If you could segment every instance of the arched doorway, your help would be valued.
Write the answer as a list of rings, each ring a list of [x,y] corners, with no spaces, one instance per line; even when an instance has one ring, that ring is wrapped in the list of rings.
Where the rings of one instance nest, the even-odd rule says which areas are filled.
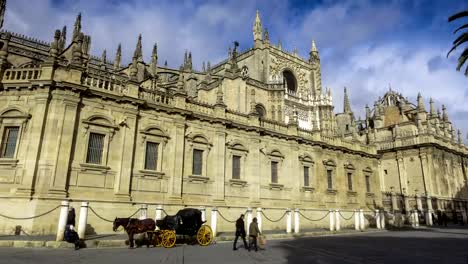
[[[255,107],[255,109],[260,119],[264,119],[266,115],[266,110],[261,104],[257,104]]]

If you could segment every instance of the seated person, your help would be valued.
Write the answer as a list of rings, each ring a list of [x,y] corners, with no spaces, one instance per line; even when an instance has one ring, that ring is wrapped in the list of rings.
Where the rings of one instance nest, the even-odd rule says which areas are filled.
[[[64,240],[75,245],[75,250],[78,250],[80,247],[80,241],[79,237],[77,233],[74,229],[74,226],[72,225],[66,225],[64,236]]]

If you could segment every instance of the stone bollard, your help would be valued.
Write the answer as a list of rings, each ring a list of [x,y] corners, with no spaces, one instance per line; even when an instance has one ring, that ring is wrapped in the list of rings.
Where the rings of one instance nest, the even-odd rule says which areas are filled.
[[[85,234],[87,222],[88,212],[88,208],[89,202],[82,202],[80,210],[79,220],[78,227],[78,235],[80,239],[85,239]]]
[[[252,215],[252,208],[249,207],[247,210],[247,231],[246,229],[247,236],[249,235],[250,223],[251,223],[253,218]]]
[[[419,227],[419,215],[417,210],[414,210],[414,219],[415,227]]]
[[[206,209],[203,205],[200,209],[201,213],[202,222],[206,222]]]
[[[257,219],[258,227],[261,233],[262,231],[262,208],[257,208]]]
[[[59,219],[58,226],[57,230],[56,241],[62,241],[64,237],[64,233],[68,215],[69,201],[62,201],[61,204]]]
[[[299,210],[297,207],[294,212],[294,233],[297,234],[300,232],[300,223],[299,214]]]
[[[364,210],[362,209],[360,209],[360,230],[363,231],[365,230],[365,223]]]
[[[467,217],[467,212],[463,209],[461,212],[463,224],[467,224],[468,223],[467,220],[468,220]]]
[[[360,215],[359,210],[355,210],[354,217],[354,222],[355,230],[360,230]]]
[[[433,224],[432,214],[432,210],[427,210],[426,213],[426,225],[428,226],[432,226]]]
[[[286,212],[286,233],[291,233],[292,227],[292,216],[291,211],[288,207],[287,209]]]
[[[336,231],[340,231],[341,228],[340,223],[340,211],[337,209],[335,212],[335,229]]]
[[[375,215],[376,227],[377,229],[381,229],[380,214],[380,213],[378,209],[375,210]]]
[[[381,210],[380,213],[380,221],[381,229],[385,229],[386,224],[385,211],[386,210]]]
[[[213,237],[216,237],[217,231],[217,208],[215,207],[213,207],[211,211],[211,228],[213,233]]]
[[[148,218],[147,217],[147,213],[148,205],[146,204],[142,204],[140,208],[140,216],[139,218],[140,220]]]
[[[330,231],[334,231],[335,229],[335,217],[334,210],[329,210],[329,217]]]
[[[155,221],[156,219],[155,223],[157,220],[161,220],[162,218],[162,214],[163,210],[162,205],[158,205],[156,206]],[[159,230],[159,227],[156,226],[156,230]],[[202,216],[203,218],[203,213]]]

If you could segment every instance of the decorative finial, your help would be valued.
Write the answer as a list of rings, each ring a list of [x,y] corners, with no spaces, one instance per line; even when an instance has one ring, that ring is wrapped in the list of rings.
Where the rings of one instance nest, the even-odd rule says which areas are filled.
[[[262,24],[261,24],[259,11],[257,9],[256,14],[256,16],[255,21],[253,27],[253,31],[254,41],[261,40],[262,40]]]
[[[139,34],[136,46],[133,57],[137,59],[137,61],[143,61],[142,50],[142,36],[143,35]]]
[[[349,97],[348,96],[347,89],[348,88],[344,87],[344,113],[352,113],[350,105]]]
[[[81,11],[77,16],[74,26],[74,28],[72,40],[75,41],[76,41],[76,40],[79,35],[81,31]]]
[[[104,65],[104,68],[107,62],[107,60],[106,49],[104,49],[102,54],[101,61],[102,65]]]
[[[117,48],[116,54],[114,62],[114,70],[119,70],[121,66],[120,64],[121,62],[121,45],[120,42]]]

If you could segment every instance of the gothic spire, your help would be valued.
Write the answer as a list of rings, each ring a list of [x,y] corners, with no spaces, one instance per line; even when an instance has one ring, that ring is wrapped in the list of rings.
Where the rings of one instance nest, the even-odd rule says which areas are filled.
[[[72,39],[73,41],[77,41],[76,40],[81,31],[81,11],[77,16],[74,26],[74,29]]]
[[[461,132],[459,128],[458,131],[458,143],[461,145],[463,141],[462,142]]]
[[[267,42],[268,44],[269,40],[269,35],[268,30],[269,29],[265,28],[264,33],[264,38],[265,42]]]
[[[120,64],[121,62],[121,44],[119,43],[116,53],[115,59],[114,62],[114,70],[119,70],[121,66]]]
[[[318,52],[316,45],[315,40],[312,40],[311,48],[310,52]]]
[[[59,50],[61,53],[64,49],[66,44],[66,35],[67,27],[65,26],[62,28],[61,37],[59,41]]]
[[[4,19],[4,15],[6,10],[6,0],[0,0],[0,29],[2,28]]]
[[[446,122],[448,122],[448,116],[445,105],[442,105],[442,120]]]
[[[318,51],[314,40],[312,40],[311,48],[309,54],[309,63],[319,62],[318,61],[320,60]]]
[[[153,74],[156,74],[158,60],[157,49],[157,44],[155,43],[153,47],[151,61],[151,68],[153,72]]]
[[[434,102],[431,96],[429,103],[430,101],[430,114],[431,118],[437,117],[436,116],[436,111],[434,106]]]
[[[143,62],[142,49],[142,45],[141,40],[142,42],[142,38],[141,34],[139,34],[138,39],[134,53],[133,57],[137,59],[137,61]]]
[[[103,67],[105,68],[107,61],[106,49],[104,49],[102,54],[101,61],[101,65],[105,66]]]
[[[192,68],[192,56],[191,52],[189,52],[188,57],[187,66],[188,70],[190,70],[191,72]]]
[[[280,40],[279,38],[278,43],[278,47],[281,51],[282,47],[281,38]]]
[[[254,41],[261,40],[262,40],[262,32],[263,32],[262,28],[262,24],[261,24],[259,11],[257,9],[256,14],[255,21],[253,27],[253,31]]]
[[[344,87],[344,113],[352,113],[352,111],[350,105],[349,97],[348,96],[346,87]]]
[[[417,98],[417,110],[420,111],[425,111],[425,108],[423,100],[420,92],[419,91]]]

